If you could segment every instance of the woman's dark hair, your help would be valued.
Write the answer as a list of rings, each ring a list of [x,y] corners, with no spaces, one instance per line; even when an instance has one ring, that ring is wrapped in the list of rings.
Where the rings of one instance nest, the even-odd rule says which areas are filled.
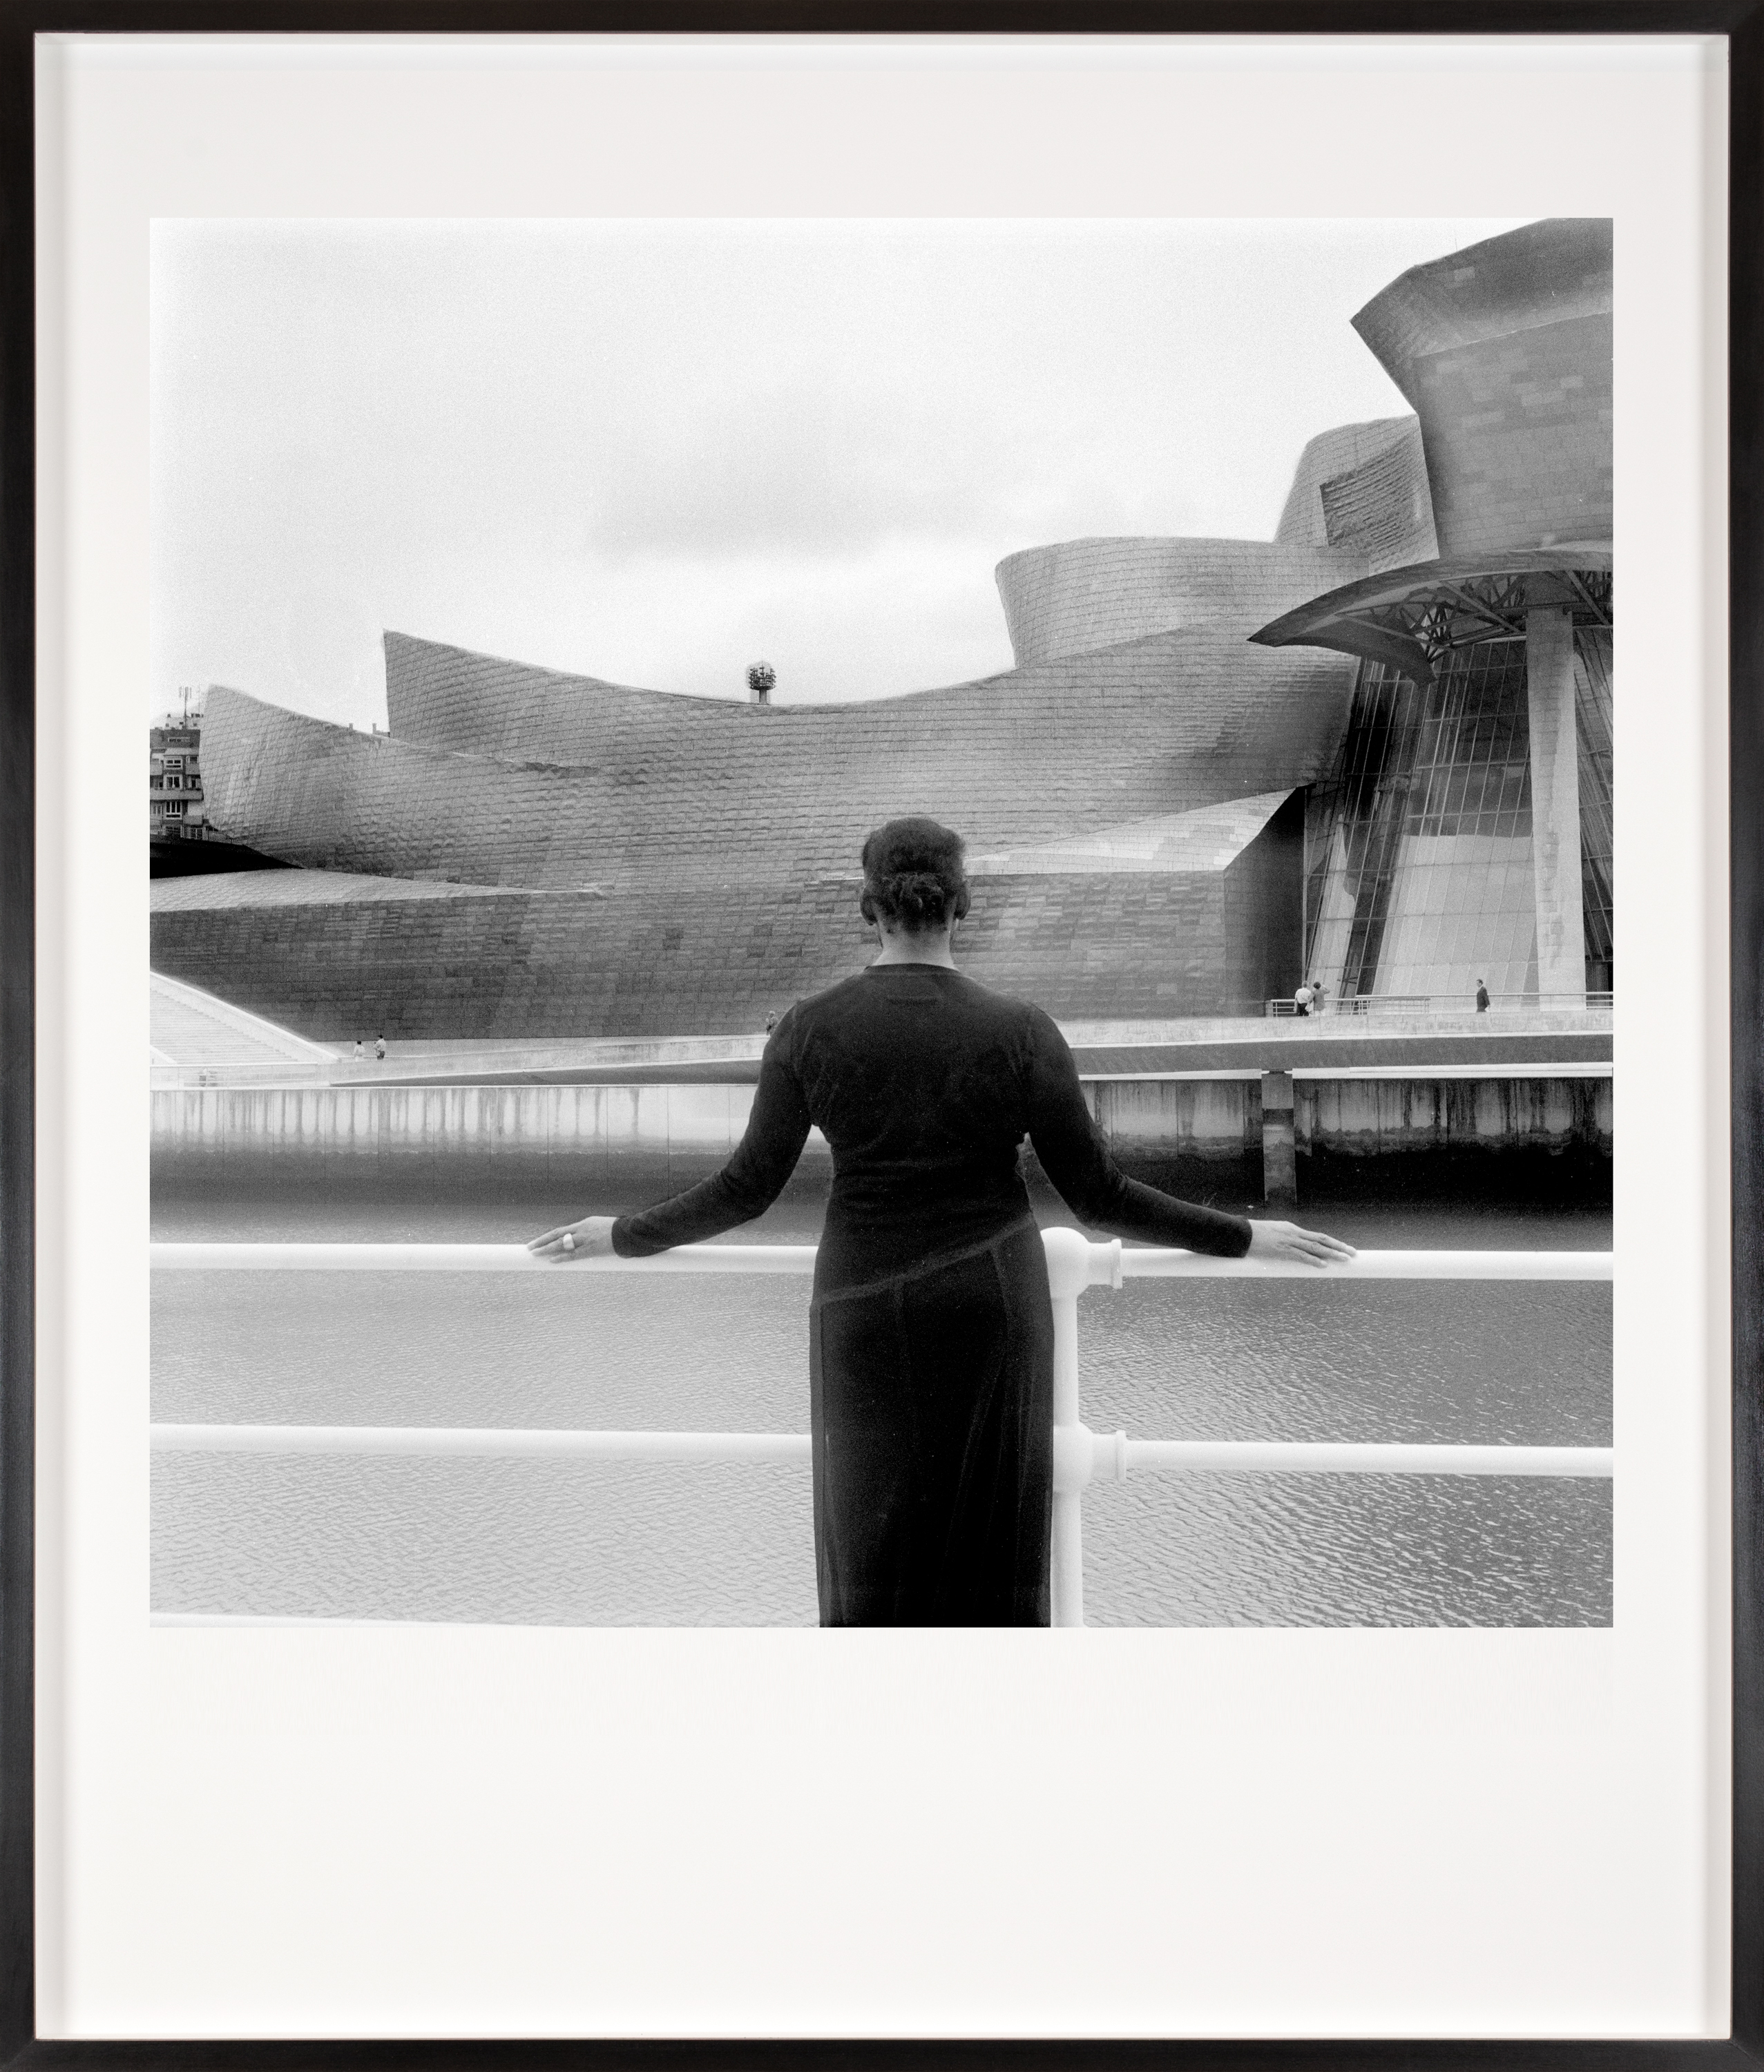
[[[915,933],[940,927],[947,919],[962,918],[968,911],[970,893],[964,865],[964,843],[956,833],[926,816],[907,816],[892,820],[871,832],[864,844],[861,858],[865,883],[859,907],[866,921],[883,920]]]

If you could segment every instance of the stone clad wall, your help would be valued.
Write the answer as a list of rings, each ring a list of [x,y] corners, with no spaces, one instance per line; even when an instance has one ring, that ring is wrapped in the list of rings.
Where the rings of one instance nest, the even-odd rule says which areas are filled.
[[[1223,990],[1249,1004],[1249,1012],[1260,1012],[1266,1000],[1290,998],[1302,978],[1302,927],[1306,803],[1302,794],[1294,793],[1223,874],[1221,928],[1228,962]]]
[[[170,907],[153,917],[153,967],[321,1042],[384,1033],[393,1039],[734,1034],[763,1027],[766,1015],[859,970],[874,951],[857,911],[857,881],[845,877],[781,885],[733,883],[671,907],[640,886],[611,894],[458,889],[450,896],[316,898],[257,906],[243,887],[228,904]],[[1137,873],[980,878],[958,941],[963,968],[980,981],[1037,1001],[1058,1017],[1164,1019],[1257,1009],[1260,1001],[1239,995],[1247,970],[1227,928],[1227,873]],[[1281,866],[1273,847],[1248,853],[1244,873]]]

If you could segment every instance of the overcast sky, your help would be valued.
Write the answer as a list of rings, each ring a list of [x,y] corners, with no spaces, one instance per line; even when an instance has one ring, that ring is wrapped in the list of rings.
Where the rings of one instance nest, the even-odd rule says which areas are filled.
[[[747,664],[770,660],[781,700],[874,697],[959,680],[1011,665],[993,566],[1018,548],[1092,534],[1271,535],[1301,445],[1328,426],[1407,407],[1351,327],[1353,312],[1404,268],[1513,226],[1510,220],[1347,222],[179,222],[157,225],[154,252],[154,625],[150,708],[175,706],[179,687],[220,681],[319,717],[384,724],[382,628],[671,691],[742,696]]]

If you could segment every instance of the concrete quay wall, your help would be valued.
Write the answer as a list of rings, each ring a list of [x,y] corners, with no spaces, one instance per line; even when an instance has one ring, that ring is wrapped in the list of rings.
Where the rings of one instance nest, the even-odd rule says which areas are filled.
[[[179,1089],[152,1095],[154,1182],[238,1192],[288,1181],[370,1182],[396,1193],[432,1184],[438,1170],[498,1190],[504,1182],[519,1190],[549,1182],[615,1189],[626,1183],[660,1194],[715,1172],[741,1139],[755,1096],[751,1085],[528,1085]],[[1140,1161],[1181,1158],[1230,1164],[1248,1157],[1260,1145],[1259,1101],[1254,1082],[1092,1083],[1086,1090],[1092,1112],[1120,1154]],[[819,1184],[830,1174],[830,1153],[819,1131],[812,1131],[799,1174]]]
[[[754,1090],[746,1085],[387,1086],[160,1091],[152,1096],[153,1177],[155,1188],[247,1194],[292,1183],[364,1189],[393,1196],[458,1190],[487,1199],[541,1193],[644,1202],[693,1183],[719,1167],[745,1128]],[[1354,1192],[1404,1167],[1465,1166],[1492,1180],[1556,1171],[1581,1185],[1608,1174],[1613,1143],[1611,1082],[1605,1077],[1486,1079],[1301,1081],[1293,1090],[1300,1190]],[[1260,1195],[1263,1123],[1260,1078],[1087,1081],[1086,1100],[1116,1156],[1129,1170],[1171,1188],[1242,1201]],[[819,1132],[811,1133],[798,1184],[819,1190],[830,1175],[830,1153]]]
[[[725,1085],[382,1086],[182,1089],[152,1094],[153,1184],[244,1194],[286,1182],[366,1185],[394,1195],[467,1184],[492,1198],[505,1193],[630,1186],[657,1195],[689,1185],[719,1168],[742,1134],[754,1096],[752,1087]],[[812,1132],[800,1170],[805,1178],[825,1178],[831,1158],[820,1132]]]
[[[1294,1133],[1300,1198],[1375,1196],[1409,1174],[1431,1189],[1490,1189],[1524,1194],[1608,1192],[1614,1151],[1613,1080],[1602,1076],[1546,1079],[1321,1079],[1297,1082],[1294,1087]]]

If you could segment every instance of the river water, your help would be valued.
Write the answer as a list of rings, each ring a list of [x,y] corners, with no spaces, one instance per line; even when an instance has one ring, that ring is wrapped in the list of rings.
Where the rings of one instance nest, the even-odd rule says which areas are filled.
[[[816,1619],[808,1469],[787,1466],[168,1455],[154,1457],[152,1520],[153,1607],[157,1613],[549,1624],[808,1624]],[[570,1276],[179,1273],[155,1278],[152,1410],[156,1420],[800,1431],[807,1429],[807,1277]],[[1151,1281],[1088,1293],[1079,1304],[1083,1412],[1091,1426],[1145,1437],[1611,1444],[1611,1303],[1608,1283],[1340,1283]],[[1094,1625],[1601,1626],[1611,1619],[1611,1490],[1604,1480],[1145,1474],[1089,1491],[1083,1507],[1087,1619]],[[288,1200],[157,1204],[157,1238],[509,1241],[586,1210],[581,1202],[484,1207],[455,1202],[378,1207]],[[1366,1246],[1606,1248],[1609,1215],[1411,1208],[1331,1211],[1314,1219]],[[734,1235],[745,1241],[812,1241],[819,1211],[798,1202]]]

